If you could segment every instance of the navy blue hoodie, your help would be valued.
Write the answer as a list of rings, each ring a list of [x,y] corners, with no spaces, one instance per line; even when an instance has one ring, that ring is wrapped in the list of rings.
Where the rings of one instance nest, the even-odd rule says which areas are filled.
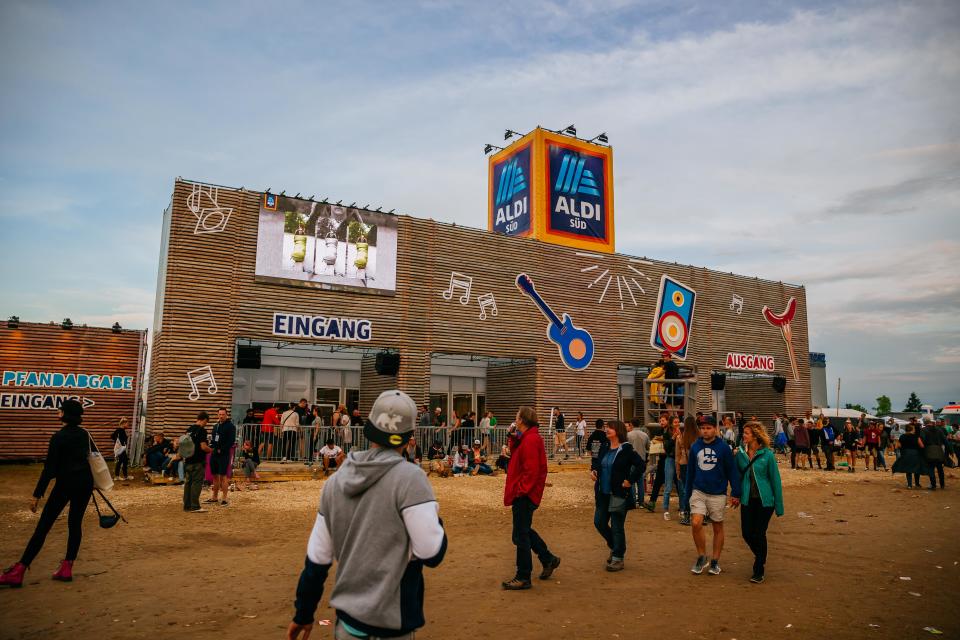
[[[705,494],[714,495],[726,495],[728,483],[731,487],[730,496],[739,499],[741,491],[740,475],[730,448],[722,439],[716,438],[707,445],[702,438],[698,438],[691,448],[689,454],[685,487],[688,497],[695,488]]]

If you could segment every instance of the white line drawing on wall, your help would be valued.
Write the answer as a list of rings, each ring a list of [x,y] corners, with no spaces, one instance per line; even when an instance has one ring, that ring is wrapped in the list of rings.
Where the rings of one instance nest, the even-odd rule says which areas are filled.
[[[478,319],[485,320],[487,316],[487,309],[490,308],[492,316],[497,317],[498,315],[498,310],[493,292],[479,295],[477,299],[480,306],[481,311]]]
[[[192,370],[187,373],[187,378],[192,388],[192,390],[188,397],[191,401],[197,401],[201,395],[199,387],[201,383],[207,382],[207,393],[213,395],[217,393],[218,389],[211,366],[207,365],[202,367]]]
[[[219,233],[225,230],[226,226],[233,211],[233,207],[223,207],[218,204],[218,188],[193,183],[191,193],[187,196],[186,203],[188,208],[197,219],[194,235],[213,233]]]
[[[654,263],[645,260],[635,259],[629,259],[630,264],[626,265],[634,274],[625,275],[611,273],[610,268],[603,268],[599,275],[594,278],[594,273],[602,268],[600,263],[606,257],[598,254],[582,252],[576,252],[575,256],[596,259],[599,263],[580,269],[580,273],[588,273],[593,280],[586,287],[591,288],[606,280],[597,302],[601,305],[611,289],[611,284],[616,281],[619,307],[623,311],[628,303],[638,306],[634,289],[645,295],[645,290],[636,277],[649,282],[653,280],[644,273],[632,265],[634,264],[649,265]]]
[[[729,307],[732,312],[734,309],[739,316],[742,313],[744,304],[744,299],[740,296],[736,294],[732,294],[732,299]]]
[[[451,272],[449,288],[440,294],[446,300],[451,300],[456,289],[461,289],[465,292],[459,298],[460,304],[465,305],[469,303],[472,286],[472,277],[458,272]]]

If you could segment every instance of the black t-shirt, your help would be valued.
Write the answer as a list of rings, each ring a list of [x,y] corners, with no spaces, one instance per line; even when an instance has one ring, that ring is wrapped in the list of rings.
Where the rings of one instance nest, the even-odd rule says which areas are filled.
[[[299,417],[299,421],[301,425],[308,425],[312,423],[312,416],[309,407],[302,407],[298,405],[294,409]]]
[[[599,429],[595,429],[590,435],[587,442],[586,447],[591,453],[591,458],[596,458],[603,442],[607,440],[605,432]]]
[[[208,435],[206,429],[199,425],[194,424],[189,427],[188,432],[194,443],[195,449],[194,454],[184,460],[185,464],[202,463],[206,461],[206,454],[201,447],[201,443],[206,444]]]
[[[350,421],[351,426],[364,426],[364,419],[359,415],[351,416]]]
[[[555,418],[554,426],[556,431],[565,431],[565,417],[563,413],[558,413]]]
[[[671,359],[671,360],[664,362],[665,379],[679,379],[680,375],[679,371],[679,367],[677,363]]]
[[[147,449],[146,454],[148,456],[154,455],[158,453],[165,454],[169,453],[172,449],[172,444],[168,439],[164,438],[160,443],[153,444]]]
[[[909,449],[918,450],[919,448],[918,440],[919,440],[917,433],[906,433],[900,436],[899,442],[901,449]]]
[[[428,456],[429,460],[440,459],[444,459],[445,455],[443,448],[435,445],[430,448]]]
[[[240,454],[243,459],[249,459],[253,461],[256,465],[260,464],[259,452],[255,448],[248,451],[242,449]]]
[[[475,426],[474,421],[470,418],[464,418],[461,422],[461,429],[468,430],[472,430]]]

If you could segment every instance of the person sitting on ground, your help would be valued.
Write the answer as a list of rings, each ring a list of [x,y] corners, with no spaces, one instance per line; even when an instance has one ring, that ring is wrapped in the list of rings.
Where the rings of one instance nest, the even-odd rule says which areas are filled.
[[[506,443],[501,446],[501,450],[496,462],[496,467],[502,470],[506,473],[508,470],[509,463],[511,454],[509,446]]]
[[[428,451],[428,460],[444,460],[446,457],[444,450],[442,441],[437,440],[433,443]]]
[[[455,453],[452,468],[454,476],[460,476],[469,471],[468,466],[469,462],[468,453],[466,445],[461,445]]]
[[[326,438],[325,446],[320,449],[319,453],[321,458],[324,475],[329,475],[331,469],[336,469],[341,465],[345,457],[343,449],[334,443],[334,438]]]
[[[145,450],[143,462],[147,473],[151,472],[162,473],[168,454],[173,451],[173,446],[170,441],[165,438],[163,431],[158,431],[153,434],[153,443]]]
[[[476,475],[481,474],[488,475],[492,475],[493,471],[490,466],[486,462],[486,457],[482,449],[480,440],[474,440],[473,447],[468,456],[469,464],[471,471],[471,475]]]
[[[422,454],[420,446],[416,442],[415,437],[411,436],[401,453],[402,457],[409,462],[419,465],[422,459]]]
[[[251,483],[251,479],[260,480],[256,470],[260,463],[259,453],[250,440],[244,440],[242,447],[240,457],[245,480],[244,481],[243,487],[249,489],[254,489],[258,486]]]

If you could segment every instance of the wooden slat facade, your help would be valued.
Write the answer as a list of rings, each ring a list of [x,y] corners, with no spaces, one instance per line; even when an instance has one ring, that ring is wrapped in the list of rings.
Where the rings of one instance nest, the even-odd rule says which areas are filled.
[[[263,193],[219,188],[219,205],[234,208],[224,231],[195,235],[196,218],[185,205],[193,183],[176,181],[172,201],[165,273],[161,273],[164,294],[159,327],[155,327],[148,401],[148,427],[177,432],[190,423],[198,410],[230,405],[236,340],[241,339],[277,340],[270,331],[273,312],[368,318],[373,322],[373,339],[359,346],[398,349],[402,359],[396,383],[420,404],[429,400],[431,353],[462,354],[535,361],[528,369],[520,368],[516,382],[493,367],[488,370],[487,401],[502,419],[514,412],[513,400],[530,397],[545,416],[552,405],[560,405],[569,417],[582,410],[589,421],[618,414],[617,370],[620,364],[651,363],[659,355],[649,343],[661,278],[664,273],[697,290],[697,301],[687,362],[698,370],[698,408],[710,410],[709,371],[724,368],[728,351],[775,356],[778,373],[789,379],[782,401],[790,413],[811,407],[805,289],[801,287],[659,261],[638,262],[625,255],[580,255],[572,249],[525,238],[510,238],[481,230],[402,215],[398,216],[397,283],[395,296],[326,290],[254,281],[259,212]],[[597,352],[590,367],[579,373],[566,368],[546,336],[546,322],[533,303],[516,288],[515,277],[527,272],[546,301],[559,313],[569,313],[575,324],[592,332]],[[797,299],[798,309],[792,325],[800,381],[793,380],[781,331],[767,323],[759,312],[764,304],[782,312],[791,296]],[[590,284],[602,270],[638,279],[646,293],[609,290],[600,304],[600,286]],[[190,401],[187,372],[208,365],[213,370],[219,392]],[[442,297],[453,270],[474,278],[469,305]],[[477,295],[494,293],[499,315],[480,320]],[[365,413],[376,394],[361,388],[361,411]],[[733,293],[745,298],[741,315],[729,308]],[[299,343],[310,339],[282,338]],[[648,281],[631,270],[643,271]],[[580,271],[596,264],[598,270]]]
[[[146,331],[127,330],[114,334],[110,328],[76,327],[67,330],[56,324],[21,322],[17,328],[8,328],[6,323],[0,324],[0,371],[24,371],[89,374],[133,377],[131,390],[57,388],[8,384],[0,386],[1,394],[37,394],[57,396],[81,396],[96,403],[85,409],[83,426],[91,432],[99,448],[109,457],[114,453],[108,436],[116,428],[121,417],[126,417],[130,424],[135,424],[139,409],[138,397],[145,361]],[[0,459],[39,459],[45,457],[50,436],[62,426],[55,409],[6,408],[0,405]]]

